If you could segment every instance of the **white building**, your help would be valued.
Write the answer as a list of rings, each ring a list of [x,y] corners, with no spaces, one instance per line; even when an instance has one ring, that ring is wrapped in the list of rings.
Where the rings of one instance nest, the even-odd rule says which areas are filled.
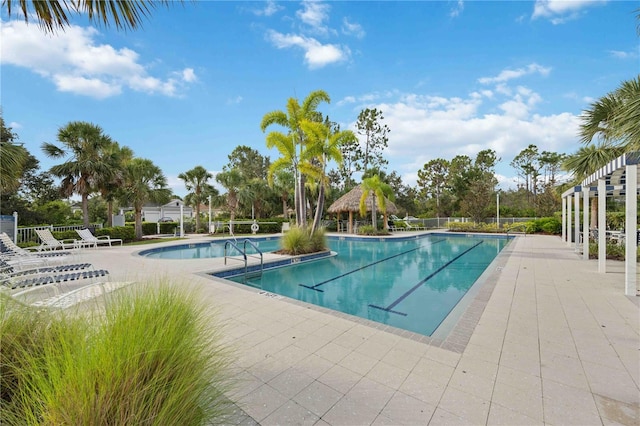
[[[182,205],[184,218],[190,218],[194,217],[195,213],[191,207],[184,205],[183,201],[179,199],[172,199],[169,203],[162,205],[152,204],[152,203],[145,205],[142,209],[142,219],[146,222],[157,222],[162,218],[170,218],[177,222],[180,222],[180,209]]]

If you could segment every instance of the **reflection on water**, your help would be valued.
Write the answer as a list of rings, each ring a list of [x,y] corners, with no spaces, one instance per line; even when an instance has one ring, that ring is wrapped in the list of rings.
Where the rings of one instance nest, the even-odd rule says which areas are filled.
[[[146,257],[162,259],[195,259],[224,257],[225,240],[206,243],[196,243],[179,245],[150,250],[149,252],[140,253]],[[280,239],[277,238],[268,240],[260,240],[254,239],[250,240],[257,246],[260,251],[264,253],[274,251],[280,249]],[[233,256],[242,255],[232,245],[228,245],[228,255]],[[255,254],[256,250],[249,244],[246,244],[247,254]],[[241,249],[244,247],[242,239],[239,239],[236,245]]]

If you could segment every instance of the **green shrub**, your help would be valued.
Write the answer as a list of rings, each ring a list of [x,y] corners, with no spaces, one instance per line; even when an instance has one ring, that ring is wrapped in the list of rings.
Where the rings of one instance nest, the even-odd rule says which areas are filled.
[[[151,222],[143,222],[142,225],[142,231],[143,235],[153,235],[158,233],[157,230],[158,228],[157,223]]]
[[[97,236],[108,235],[112,238],[121,239],[125,242],[130,242],[135,240],[135,232],[134,228],[125,226],[121,227],[114,227],[98,229],[95,230],[95,235]]]
[[[606,212],[606,221],[608,229],[616,230],[625,228],[625,212]]]
[[[68,230],[64,231],[53,231],[52,234],[56,239],[61,240],[76,240],[80,239],[80,238],[78,234],[75,230]]]
[[[446,226],[450,231],[461,232],[469,232],[474,231],[477,229],[477,225],[473,222],[448,222]]]
[[[548,234],[554,234],[556,235],[561,233],[562,229],[562,225],[561,220],[555,217],[547,217],[541,218],[536,220],[537,226],[539,229],[541,231]]]
[[[312,252],[312,243],[308,232],[306,229],[294,226],[287,232],[283,234],[282,243],[283,251],[291,255],[298,255]]]
[[[310,235],[311,252],[318,252],[327,250],[327,246],[328,247],[324,228],[318,229]]]
[[[382,228],[374,229],[375,228],[371,225],[363,225],[358,228],[357,233],[360,235],[388,235],[389,233],[388,231]]]
[[[606,247],[606,259],[618,260],[622,261],[625,260],[626,252],[624,244],[607,244]],[[589,257],[592,259],[597,259],[598,255],[598,243],[589,243]],[[640,262],[640,249],[637,253],[637,262]]]
[[[0,291],[0,334],[2,342],[2,347],[0,351],[0,418],[7,424],[20,424],[23,420],[20,407],[20,392],[26,385],[23,376],[20,363],[22,359],[22,354],[26,352],[35,358],[41,357],[44,348],[43,339],[47,330],[49,322],[45,312],[34,310],[13,300],[8,294]]]
[[[406,222],[398,220],[396,221],[394,221],[394,227],[398,229],[403,229],[407,227],[407,226]]]
[[[3,294],[2,323],[3,338],[2,367],[3,394],[2,419],[8,424],[17,419],[16,424],[158,424],[204,425],[220,423],[230,404],[223,394],[231,383],[227,374],[231,355],[219,343],[219,332],[195,296],[165,284],[153,287],[143,285],[135,290],[112,293],[104,310],[83,316],[70,314],[45,315],[13,303],[7,303],[7,297]]]
[[[282,226],[282,222],[288,222],[288,220],[284,220],[281,218],[274,219],[271,218],[267,219],[260,219],[266,222],[276,222],[274,223],[258,223],[259,227],[257,234],[266,234],[277,233],[281,232]],[[234,233],[243,234],[252,234],[251,225],[253,224],[234,224]]]

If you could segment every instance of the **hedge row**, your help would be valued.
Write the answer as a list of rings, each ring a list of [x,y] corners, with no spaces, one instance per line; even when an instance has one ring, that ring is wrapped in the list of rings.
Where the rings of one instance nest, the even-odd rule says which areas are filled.
[[[122,227],[101,228],[95,230],[95,235],[100,236],[107,235],[115,239],[121,239],[125,242],[129,242],[135,240],[135,234],[134,229],[126,226]],[[68,230],[66,231],[56,231],[52,232],[54,237],[59,240],[76,240],[80,239],[78,233],[74,230]]]
[[[258,221],[259,227],[258,234],[268,234],[281,232],[283,222],[289,222],[289,220],[285,220],[281,218],[271,218],[267,219],[262,219]],[[179,230],[180,222],[164,222],[160,224],[160,234],[173,234]],[[157,223],[153,222],[143,222],[142,227],[143,235],[154,235],[158,233]],[[243,234],[248,234],[252,233],[251,228],[251,224],[234,224],[234,233]],[[195,223],[191,221],[185,221],[183,224],[185,233],[191,233],[195,232]],[[208,226],[208,221],[201,224],[201,232],[206,233]],[[126,227],[133,228],[135,224],[132,222],[126,222]],[[263,221],[266,222],[275,222],[273,223],[259,223]],[[224,232],[228,232],[226,225]],[[249,219],[237,219],[245,221]]]
[[[552,234],[561,234],[561,223],[559,219],[555,217],[546,217],[530,221],[503,225],[499,231],[495,223],[485,224],[487,223],[461,222],[449,222],[447,226],[449,230],[457,232],[484,232],[488,233],[507,232],[512,229],[521,231],[524,226],[527,234],[539,233]]]

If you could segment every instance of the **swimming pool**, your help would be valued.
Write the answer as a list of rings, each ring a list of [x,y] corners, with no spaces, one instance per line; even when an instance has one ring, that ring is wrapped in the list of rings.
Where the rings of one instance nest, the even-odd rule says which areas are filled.
[[[224,249],[226,240],[217,240],[209,242],[184,244],[155,248],[142,251],[138,254],[149,258],[164,259],[191,259],[224,257]],[[276,237],[267,237],[265,238],[252,238],[248,239],[260,249],[264,253],[274,251],[280,249],[280,238]],[[229,255],[236,256],[241,254],[229,246]],[[247,243],[247,254],[254,254],[255,250]],[[241,249],[243,248],[242,239],[238,244]]]
[[[424,237],[400,240],[386,239],[328,239],[331,250],[337,252],[338,256],[312,262],[295,264],[282,268],[264,270],[261,276],[250,277],[239,276],[231,280],[270,292],[428,336],[432,334],[510,240],[502,237],[466,235],[429,234]]]

